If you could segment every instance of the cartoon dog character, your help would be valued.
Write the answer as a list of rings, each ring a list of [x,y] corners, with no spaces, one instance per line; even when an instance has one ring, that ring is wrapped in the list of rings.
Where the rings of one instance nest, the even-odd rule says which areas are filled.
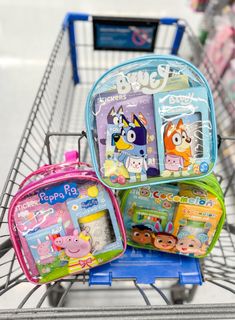
[[[111,110],[110,110],[107,116],[107,132],[110,131],[118,130],[119,133],[121,130],[122,122],[123,108],[124,107],[120,106],[116,113],[114,106]],[[108,145],[109,146],[114,145],[113,141],[112,140],[112,131],[110,135],[107,135],[107,138],[109,137],[109,141],[106,141],[107,139],[100,139],[100,143],[104,145]]]
[[[168,174],[170,175],[172,171],[178,171],[182,168],[182,174],[187,174],[188,167],[192,162],[192,153],[190,143],[191,143],[191,139],[188,135],[186,131],[185,126],[182,119],[179,119],[178,123],[175,125],[170,121],[165,128],[163,137],[164,141],[166,158],[165,161],[165,166],[166,170],[169,170]]]
[[[172,222],[168,222],[165,228],[165,231],[163,231],[163,229],[159,221],[157,221],[155,225],[155,230],[156,228],[157,233],[153,235],[154,239],[153,244],[155,248],[166,251],[172,250],[175,246],[177,242],[177,236],[176,238],[173,234],[172,236],[173,229],[173,225]]]
[[[117,126],[120,126],[122,123],[123,108],[124,107],[120,106],[117,112],[115,111],[114,107],[111,109],[107,116],[107,123],[109,124],[113,124]]]
[[[144,225],[134,225],[133,227],[132,225],[131,236],[132,241],[133,241],[141,245],[152,244],[152,236],[153,232],[151,228]]]
[[[125,167],[126,167],[130,177],[130,182],[135,182],[137,178],[136,175],[139,174],[140,176],[140,180],[143,181],[147,180],[147,131],[145,127],[138,117],[134,113],[132,121],[133,122],[129,122],[126,117],[122,114],[122,128],[120,134],[114,134],[113,136],[116,148],[122,152],[118,158],[119,161],[124,163]]]
[[[176,245],[176,248],[180,253],[192,256],[205,254],[205,250],[202,249],[202,245],[208,240],[208,236],[204,233],[201,233],[197,235],[193,235],[186,231],[181,231],[178,235],[178,239],[179,239]]]

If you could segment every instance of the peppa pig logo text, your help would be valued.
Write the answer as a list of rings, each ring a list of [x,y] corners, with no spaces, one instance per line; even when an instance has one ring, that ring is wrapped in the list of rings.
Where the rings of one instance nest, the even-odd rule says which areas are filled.
[[[76,183],[68,183],[64,184],[58,185],[52,188],[40,191],[38,195],[41,204],[47,203],[51,205],[55,204],[56,203],[61,203],[65,202],[68,198],[75,198],[79,196],[79,191],[77,187]]]

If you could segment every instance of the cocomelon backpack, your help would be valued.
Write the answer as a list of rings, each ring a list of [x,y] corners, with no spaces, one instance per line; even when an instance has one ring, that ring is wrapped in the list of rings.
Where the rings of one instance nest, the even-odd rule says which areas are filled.
[[[121,210],[127,235],[127,243],[134,247],[156,250],[172,253],[176,253],[199,258],[204,257],[210,253],[214,246],[223,226],[226,212],[224,202],[223,193],[217,180],[213,174],[198,180],[183,181],[176,184],[165,184],[153,186],[146,186],[120,192]]]
[[[77,161],[77,152],[66,152],[66,162],[60,164],[43,166],[31,174],[22,182],[20,191],[14,197],[9,208],[9,227],[11,239],[20,265],[28,280],[37,284],[46,283],[72,274],[79,273],[119,257],[125,251],[126,239],[124,228],[118,204],[113,192],[100,183],[94,172],[88,164]]]
[[[174,181],[191,179],[205,176],[211,172],[216,161],[217,153],[217,141],[214,108],[211,91],[206,80],[199,70],[189,62],[174,56],[168,56],[149,55],[130,60],[112,68],[102,75],[94,84],[88,96],[86,106],[86,121],[88,140],[91,152],[93,164],[97,175],[104,184],[115,189],[125,189],[143,185],[151,185]]]

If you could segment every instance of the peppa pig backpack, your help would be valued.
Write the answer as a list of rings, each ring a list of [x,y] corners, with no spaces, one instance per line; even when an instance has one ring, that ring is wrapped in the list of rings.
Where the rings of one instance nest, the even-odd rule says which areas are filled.
[[[9,227],[11,239],[20,265],[28,280],[36,284],[47,283],[72,274],[81,273],[89,269],[117,258],[124,252],[126,245],[126,239],[122,219],[117,201],[113,193],[100,182],[89,165],[78,161],[78,152],[70,151],[65,154],[66,162],[55,165],[46,165],[40,168],[25,178],[20,187],[20,191],[14,196],[9,209]]]

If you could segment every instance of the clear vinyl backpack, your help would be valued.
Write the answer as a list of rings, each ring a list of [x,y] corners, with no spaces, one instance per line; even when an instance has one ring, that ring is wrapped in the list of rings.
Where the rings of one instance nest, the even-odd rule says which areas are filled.
[[[143,185],[155,184],[174,181],[202,177],[210,173],[215,164],[217,153],[217,141],[214,108],[212,95],[206,80],[199,70],[189,62],[174,56],[165,56],[150,55],[127,61],[109,70],[99,78],[93,86],[87,98],[86,111],[86,121],[88,140],[92,157],[92,161],[98,177],[105,185],[117,189],[125,189]]]
[[[10,207],[8,221],[11,240],[21,267],[28,280],[36,284],[47,283],[74,274],[80,273],[112,260],[124,253],[126,245],[125,233],[118,203],[112,191],[100,183],[90,165],[78,161],[76,152],[66,152],[66,162],[53,165],[46,165],[31,173],[22,183],[20,189],[13,198]]]
[[[192,257],[202,258],[208,255],[216,244],[223,226],[225,220],[226,212],[223,193],[219,183],[214,175],[211,174],[206,177],[201,179],[188,181],[182,181],[172,184],[164,184],[152,186],[146,186],[119,191],[121,207],[127,238],[127,244],[134,247],[186,255]]]

